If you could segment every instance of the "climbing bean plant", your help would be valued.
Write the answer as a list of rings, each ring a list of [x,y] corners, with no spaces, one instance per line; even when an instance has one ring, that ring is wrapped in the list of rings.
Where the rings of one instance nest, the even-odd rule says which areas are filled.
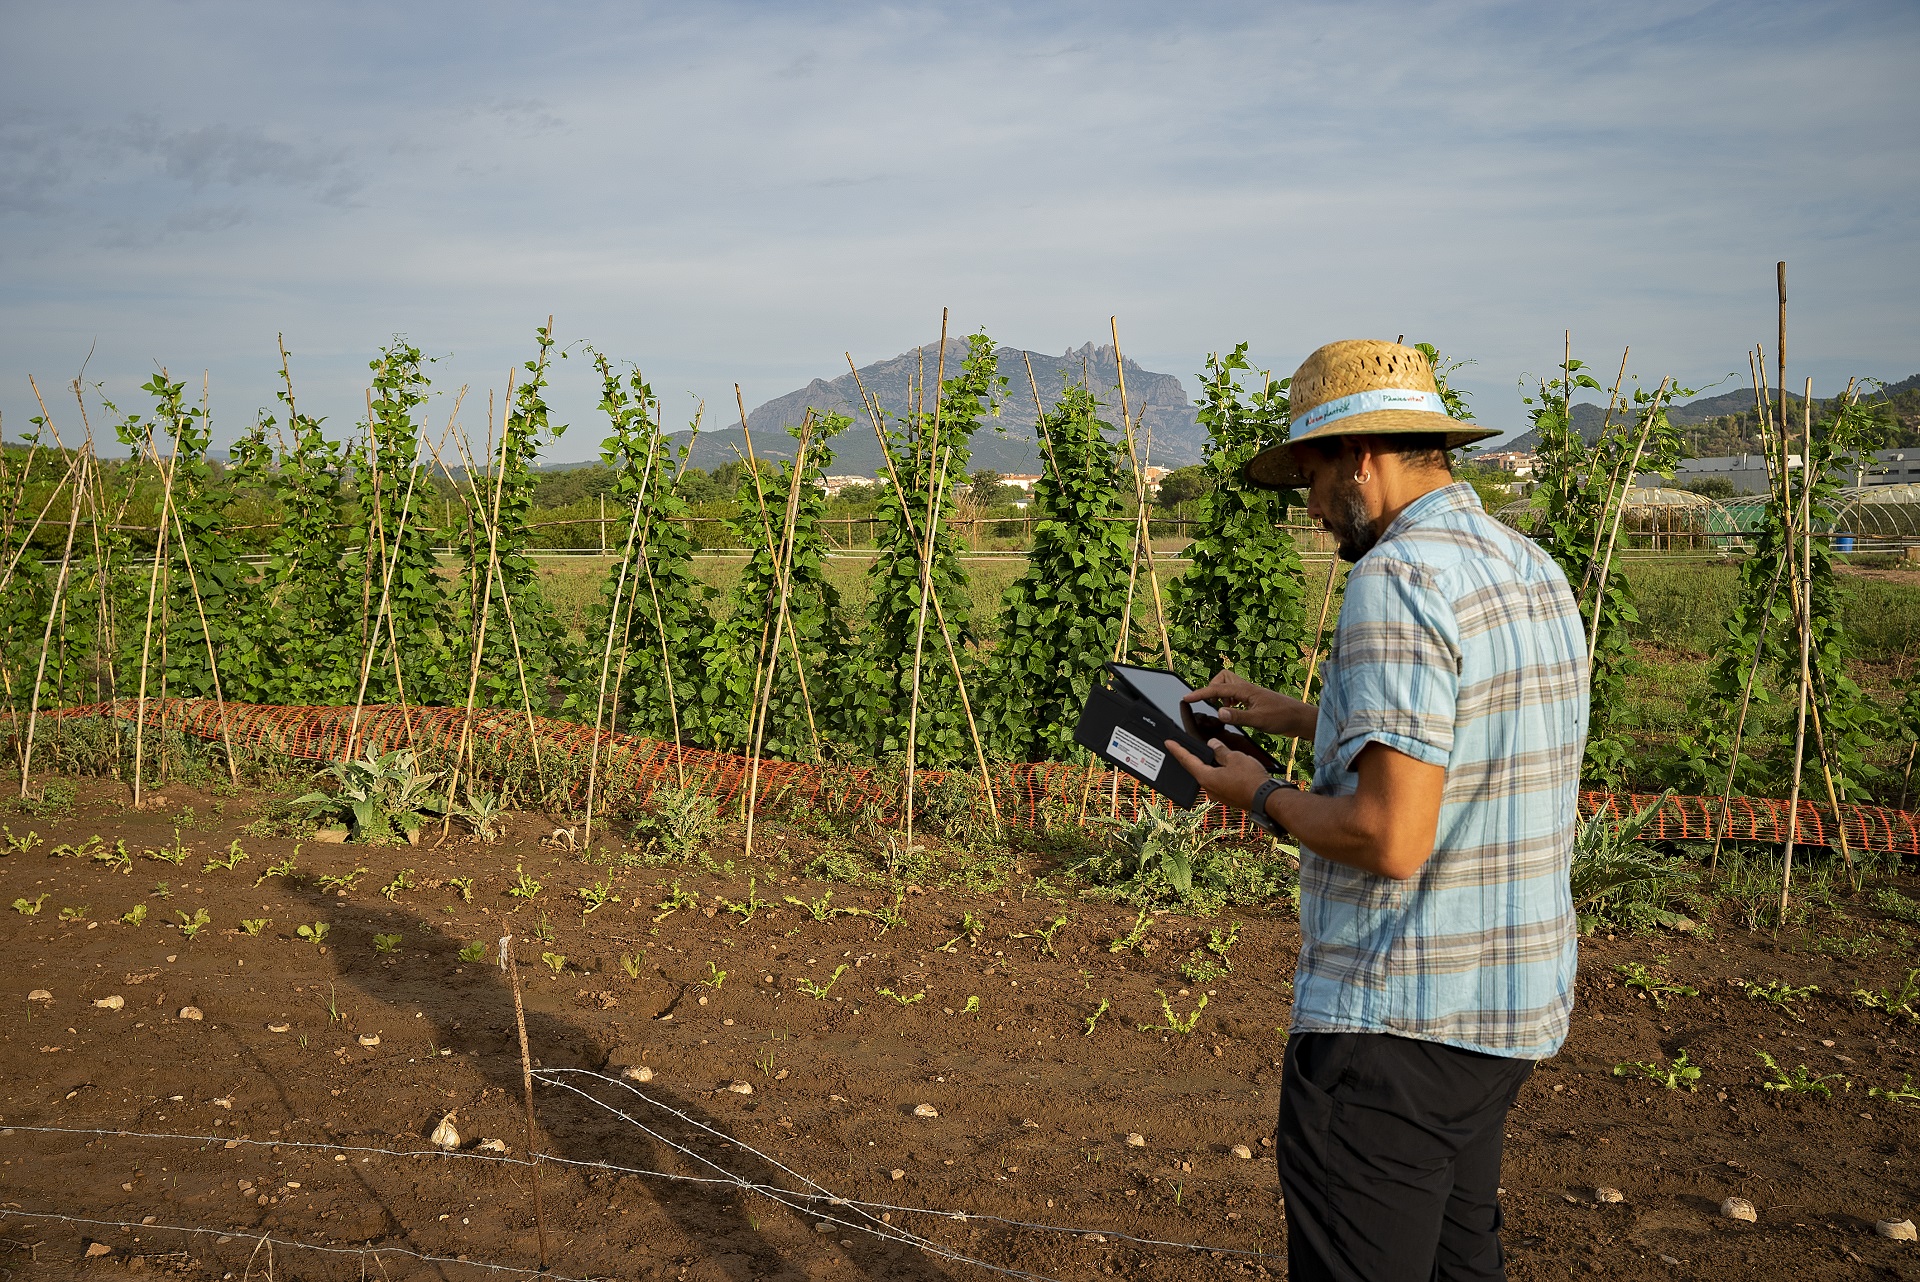
[[[1112,426],[1099,418],[1097,402],[1087,388],[1069,384],[1054,407],[1039,420],[1043,474],[1033,490],[1032,507],[1038,514],[1026,569],[1002,596],[1002,632],[985,673],[981,728],[996,756],[1010,760],[1070,760],[1085,755],[1072,738],[1079,710],[1106,662],[1113,659],[1129,587],[1130,531]]]

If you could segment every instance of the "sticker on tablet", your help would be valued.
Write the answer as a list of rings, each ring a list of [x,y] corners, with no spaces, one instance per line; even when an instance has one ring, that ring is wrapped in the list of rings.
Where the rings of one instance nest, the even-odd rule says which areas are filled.
[[[1106,751],[1107,756],[1135,771],[1150,781],[1156,779],[1166,758],[1166,753],[1123,728],[1115,727]]]

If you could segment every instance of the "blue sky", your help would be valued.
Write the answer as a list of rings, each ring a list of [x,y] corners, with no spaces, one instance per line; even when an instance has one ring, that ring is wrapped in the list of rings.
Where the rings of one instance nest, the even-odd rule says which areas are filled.
[[[436,391],[471,385],[462,421],[483,433],[486,398],[550,312],[562,343],[586,341],[645,370],[680,421],[700,397],[724,414],[737,379],[750,405],[806,382],[931,340],[946,305],[957,329],[1052,352],[1103,336],[1115,313],[1130,357],[1193,382],[1205,354],[1247,340],[1257,361],[1285,374],[1321,341],[1404,333],[1476,362],[1462,375],[1484,422],[1523,427],[1516,381],[1550,367],[1570,326],[1578,354],[1611,371],[1625,343],[1649,386],[1667,372],[1700,387],[1738,369],[1747,344],[1772,337],[1772,263],[1792,263],[1791,375],[1830,393],[1854,373],[1895,379],[1920,370],[1920,7],[1911,3],[1543,4],[506,5],[17,3],[0,12],[0,415],[15,438],[34,409],[26,375],[59,389],[81,368],[125,409],[158,364],[196,384],[207,370],[218,435],[227,440],[270,401],[284,331],[304,407],[343,427],[358,415],[367,359],[396,332],[433,354]],[[575,358],[558,372],[555,406],[573,426],[553,457],[587,458],[599,436],[590,368]]]

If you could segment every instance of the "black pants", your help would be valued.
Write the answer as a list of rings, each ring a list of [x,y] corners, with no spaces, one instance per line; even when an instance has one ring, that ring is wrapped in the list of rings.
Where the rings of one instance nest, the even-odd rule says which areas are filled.
[[[1306,1033],[1290,1036],[1285,1053],[1276,1155],[1287,1220],[1290,1282],[1413,1282],[1505,1279],[1504,1259],[1498,1237],[1502,1219],[1497,1196],[1506,1116],[1534,1062],[1480,1054],[1424,1041],[1373,1033]]]

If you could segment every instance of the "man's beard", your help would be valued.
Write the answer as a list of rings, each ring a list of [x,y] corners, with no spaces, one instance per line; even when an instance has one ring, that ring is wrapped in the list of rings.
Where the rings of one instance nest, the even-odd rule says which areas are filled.
[[[1338,483],[1330,495],[1327,509],[1323,519],[1327,529],[1337,538],[1337,556],[1348,562],[1356,562],[1375,545],[1379,537],[1356,482],[1349,480]]]

